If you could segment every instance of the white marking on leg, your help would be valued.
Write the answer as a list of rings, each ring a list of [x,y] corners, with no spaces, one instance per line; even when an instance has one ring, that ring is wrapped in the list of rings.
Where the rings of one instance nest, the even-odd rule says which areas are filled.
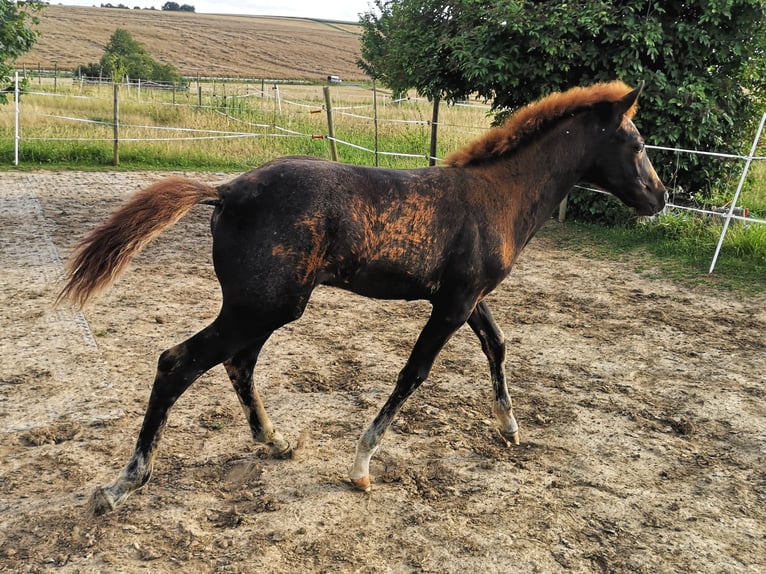
[[[513,414],[510,400],[498,399],[493,406],[493,413],[500,424],[501,433],[507,438],[512,438],[516,443],[518,440],[518,434],[519,428],[516,420]]]
[[[369,491],[371,482],[369,474],[369,466],[372,457],[378,449],[380,441],[386,425],[383,423],[383,429],[377,427],[374,421],[363,434],[358,441],[356,447],[354,463],[350,472],[350,477],[353,484],[358,488],[365,491]]]
[[[363,438],[356,445],[356,451],[354,463],[350,473],[350,478],[355,487],[364,491],[369,491],[371,487],[371,480],[369,474],[369,467],[370,461],[377,447],[368,450],[362,445]]]

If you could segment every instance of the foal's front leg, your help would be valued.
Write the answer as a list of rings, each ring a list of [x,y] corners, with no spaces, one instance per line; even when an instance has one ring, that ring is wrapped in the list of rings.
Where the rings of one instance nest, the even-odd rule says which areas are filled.
[[[370,460],[379,447],[382,437],[389,427],[394,417],[405,402],[428,376],[438,353],[449,339],[465,321],[468,312],[462,315],[459,308],[438,311],[435,307],[430,318],[420,335],[405,366],[400,373],[394,390],[371,424],[362,435],[357,443],[354,463],[350,473],[351,482],[360,490],[367,491],[372,487],[369,472]]]
[[[291,445],[274,428],[267,414],[261,398],[254,384],[252,375],[260,351],[268,337],[264,338],[252,347],[241,352],[223,363],[240,401],[248,421],[253,438],[258,442],[268,446],[273,457],[280,458],[291,458],[293,453]]]
[[[468,323],[481,342],[482,349],[488,360],[495,399],[493,405],[493,412],[500,424],[500,431],[504,438],[516,444],[520,442],[518,424],[513,414],[511,397],[508,390],[504,368],[506,349],[503,333],[495,322],[486,303],[483,301],[478,304],[469,318]]]

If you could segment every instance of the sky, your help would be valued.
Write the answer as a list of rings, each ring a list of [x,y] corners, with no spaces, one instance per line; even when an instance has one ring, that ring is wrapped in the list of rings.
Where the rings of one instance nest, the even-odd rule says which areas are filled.
[[[207,13],[251,15],[265,15],[316,18],[357,22],[359,13],[368,11],[368,0],[269,0],[255,1],[226,0],[220,1],[210,0],[206,1],[192,0],[172,0],[181,5],[186,4],[194,6],[196,13]],[[122,4],[131,8],[138,7],[145,8],[154,7],[159,10],[167,0],[47,0],[51,4],[75,5],[84,6],[97,6],[108,3],[115,5]]]

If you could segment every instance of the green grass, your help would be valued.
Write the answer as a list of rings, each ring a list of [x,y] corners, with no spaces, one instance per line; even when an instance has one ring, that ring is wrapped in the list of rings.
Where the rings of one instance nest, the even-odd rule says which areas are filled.
[[[758,160],[752,162],[741,196],[739,204],[748,208],[754,216],[760,219],[766,219],[766,160]],[[759,152],[761,156],[766,155],[766,146]]]
[[[738,293],[743,296],[766,294],[766,225],[731,222],[713,274],[708,273],[721,230],[721,222],[694,215],[673,213],[633,226],[605,227],[596,225],[571,223],[546,226],[545,232],[555,237],[558,243],[597,258],[623,260],[626,253],[638,272],[650,277],[665,278],[692,287],[719,289]]]
[[[330,146],[328,140],[314,139],[311,135],[326,135],[328,130],[322,86],[284,85],[280,87],[281,107],[271,89],[263,98],[253,86],[226,85],[227,98],[220,95],[220,87],[207,85],[198,101],[197,92],[177,94],[174,101],[172,93],[121,88],[119,111],[119,162],[122,169],[246,170],[276,157],[287,155],[307,155],[330,158]],[[20,168],[113,169],[113,97],[112,86],[74,85],[59,86],[57,96],[31,94],[22,97]],[[430,129],[427,124],[431,111],[430,103],[415,99],[394,106],[381,95],[379,110],[379,151],[414,155],[419,157],[378,156],[379,165],[404,168],[427,165]],[[371,90],[350,86],[331,88],[336,138],[354,145],[338,144],[339,160],[348,163],[375,165],[374,153],[353,147],[375,148]],[[438,153],[440,158],[472,138],[491,125],[485,110],[443,106]],[[0,106],[0,165],[13,165],[14,152],[13,104]],[[224,132],[250,133],[245,137],[223,137]],[[183,128],[186,132],[160,128]]]

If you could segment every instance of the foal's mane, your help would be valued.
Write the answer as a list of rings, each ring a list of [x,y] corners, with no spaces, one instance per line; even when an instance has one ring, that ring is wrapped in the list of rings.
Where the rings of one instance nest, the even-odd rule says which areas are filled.
[[[613,81],[606,83],[599,83],[586,87],[576,87],[564,92],[554,93],[521,108],[510,116],[504,124],[488,131],[484,136],[449,155],[445,160],[448,165],[460,167],[482,163],[508,154],[519,148],[533,136],[557,121],[566,117],[590,108],[598,104],[616,102],[630,92],[631,88],[621,81]],[[631,119],[635,113],[635,105],[625,115]]]

